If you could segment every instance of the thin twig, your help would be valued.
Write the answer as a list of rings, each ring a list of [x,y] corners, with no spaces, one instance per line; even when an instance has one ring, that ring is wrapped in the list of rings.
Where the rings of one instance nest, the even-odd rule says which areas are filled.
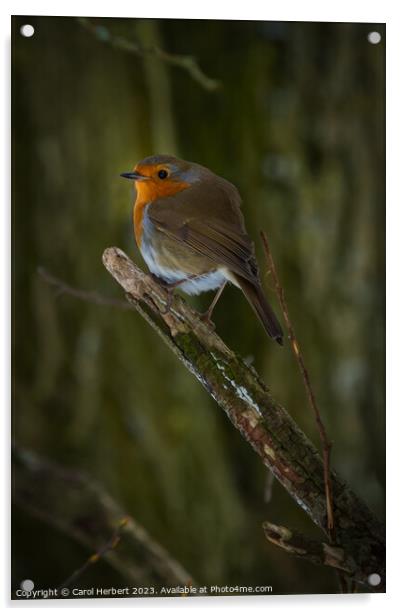
[[[144,47],[133,41],[130,41],[121,36],[113,35],[105,25],[94,25],[88,18],[78,17],[78,22],[95,36],[99,40],[104,43],[107,43],[113,47],[139,56],[152,55],[171,65],[176,66],[184,70],[197,82],[205,89],[209,91],[213,91],[218,89],[222,86],[220,82],[207,76],[201,69],[193,56],[187,55],[172,54],[158,47]]]
[[[274,261],[265,232],[261,231],[261,236],[269,269],[273,279],[276,293],[282,309],[292,348],[300,370],[310,405],[313,411],[318,428],[323,452],[324,477],[327,511],[327,526],[329,537],[335,542],[335,535],[332,488],[330,473],[330,456],[332,444],[329,440],[324,426],[312,387],[309,375],[291,322],[283,288],[280,283]]]
[[[333,544],[336,542],[336,531],[334,522],[333,501],[333,496],[330,466],[330,457],[332,444],[327,435],[321,416],[305,362],[291,322],[283,288],[280,283],[272,253],[270,249],[266,232],[262,231],[260,233],[269,270],[275,285],[275,289],[283,314],[288,331],[292,349],[299,367],[309,402],[314,414],[319,433],[322,448],[323,458],[323,469],[326,501],[327,519],[327,527],[328,535]],[[336,572],[341,593],[347,593],[347,581],[343,572],[338,569]]]
[[[75,288],[66,283],[52,274],[42,267],[38,267],[37,272],[42,279],[52,286],[56,288],[58,296],[65,294],[70,295],[83,301],[100,305],[115,307],[126,310],[134,310],[133,306],[126,301],[120,300],[105,296],[95,291],[88,291]]]
[[[108,552],[114,549],[120,541],[122,531],[128,522],[128,518],[126,517],[119,522],[118,526],[109,541],[87,559],[82,566],[77,569],[63,582],[59,585],[58,590],[69,587],[91,566],[96,563]]]
[[[264,491],[264,502],[266,503],[270,503],[272,498],[273,487],[274,481],[274,475],[269,469],[266,474],[266,477]]]

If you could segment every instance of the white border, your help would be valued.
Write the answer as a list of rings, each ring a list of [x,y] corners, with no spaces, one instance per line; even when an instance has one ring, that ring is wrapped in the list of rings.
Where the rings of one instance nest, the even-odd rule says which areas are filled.
[[[305,0],[301,3],[296,0],[285,0],[275,3],[262,2],[258,0],[249,0],[242,3],[207,0],[194,4],[177,0],[162,1],[158,0],[149,3],[118,0],[107,4],[86,0],[81,1],[77,0],[55,3],[48,0],[22,1],[9,2],[8,13],[25,15],[72,15],[130,17],[157,17],[250,20],[322,21],[365,22],[379,23],[385,21],[390,12],[395,14],[396,10],[393,1],[373,2],[342,0],[332,3],[326,3],[310,0]]]
[[[94,610],[123,608],[148,613],[160,608],[166,613],[189,608],[193,611],[227,611],[231,614],[250,609],[288,613],[297,611],[298,616],[309,616],[318,610],[333,613],[342,609],[348,613],[364,610],[365,614],[377,616],[380,609],[396,607],[400,582],[400,521],[401,517],[400,476],[401,461],[399,440],[402,433],[402,399],[398,382],[402,368],[400,359],[402,306],[400,288],[402,255],[400,251],[402,228],[401,221],[402,199],[401,189],[402,161],[401,151],[402,125],[401,67],[402,61],[401,11],[396,1],[339,0],[335,2],[283,0],[277,3],[260,0],[248,0],[240,3],[205,0],[199,3],[154,0],[151,4],[117,0],[107,3],[72,0],[58,3],[48,1],[22,2],[2,2],[1,22],[3,58],[1,64],[2,75],[1,120],[3,125],[1,134],[8,137],[2,148],[1,183],[3,194],[3,205],[1,209],[2,255],[0,270],[2,286],[1,318],[2,364],[0,390],[3,394],[2,417],[3,454],[2,459],[3,475],[2,540],[1,582],[3,606],[17,610],[74,609],[74,615]],[[9,591],[9,471],[8,448],[10,387],[9,355],[10,241],[10,174],[9,151],[10,125],[10,50],[10,14],[114,16],[141,17],[256,19],[298,21],[387,22],[387,311],[387,398],[388,402],[387,443],[388,489],[387,493],[388,559],[388,595],[326,596],[292,596],[151,600],[115,600],[60,602],[40,601],[31,605],[8,601]]]

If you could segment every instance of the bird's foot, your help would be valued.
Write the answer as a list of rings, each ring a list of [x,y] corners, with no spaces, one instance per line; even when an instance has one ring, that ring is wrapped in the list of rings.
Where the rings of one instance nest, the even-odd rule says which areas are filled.
[[[174,288],[176,287],[171,288],[167,285],[165,288],[167,292],[167,295],[166,304],[164,308],[160,310],[161,314],[166,314],[170,312],[173,301],[174,293]]]
[[[151,273],[152,278],[163,288],[167,291],[167,296],[166,305],[164,309],[160,311],[162,315],[170,312],[173,300],[174,294],[174,290],[184,283],[190,280],[198,278],[198,275],[191,275],[186,278],[182,279],[172,282],[168,282]]]
[[[205,312],[200,314],[200,320],[204,322],[207,325],[213,330],[215,330],[216,327],[214,322],[212,321],[211,316],[211,312],[213,311],[208,310]]]
[[[200,318],[213,330],[215,330],[215,325],[211,318],[214,309],[224,289],[227,282],[225,279],[219,288],[214,298],[207,311],[201,314]]]

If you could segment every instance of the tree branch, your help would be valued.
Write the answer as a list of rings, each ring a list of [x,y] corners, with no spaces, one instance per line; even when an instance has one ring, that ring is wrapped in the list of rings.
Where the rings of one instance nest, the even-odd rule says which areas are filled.
[[[268,389],[252,367],[247,366],[191,308],[179,297],[174,297],[170,312],[165,312],[167,292],[150,277],[146,275],[118,248],[107,248],[103,255],[103,264],[124,290],[128,299],[181,361],[197,378],[226,413],[230,420],[260,456],[263,462],[316,524],[327,534],[327,503],[322,460],[315,448],[283,407],[273,399]],[[376,573],[381,576],[381,583],[375,590],[384,590],[385,579],[384,530],[371,511],[333,471],[331,475],[334,522],[337,528],[337,545],[353,558],[356,565],[355,576],[358,581],[367,580],[369,575]]]
[[[359,570],[353,558],[349,555],[340,547],[334,546],[322,541],[309,538],[297,531],[265,521],[263,524],[263,528],[266,538],[272,543],[280,547],[296,557],[302,558],[316,565],[323,565],[332,567],[339,571],[344,572],[353,577],[355,580],[366,584],[367,580],[365,576],[362,578]]]
[[[221,83],[217,80],[208,77],[201,69],[193,56],[187,55],[172,54],[158,47],[143,47],[136,42],[128,40],[121,36],[114,36],[105,25],[94,25],[88,18],[78,17],[78,22],[99,40],[123,51],[140,56],[153,55],[165,62],[169,64],[183,69],[198,83],[206,90],[211,91],[217,90],[221,87]]]
[[[26,511],[66,534],[90,550],[92,554],[87,561],[60,585],[64,587],[70,585],[92,564],[103,558],[129,582],[141,586],[158,585],[189,585],[193,582],[189,573],[149,536],[146,530],[124,512],[102,487],[87,475],[62,468],[41,458],[29,451],[18,447],[13,447],[13,500]]]

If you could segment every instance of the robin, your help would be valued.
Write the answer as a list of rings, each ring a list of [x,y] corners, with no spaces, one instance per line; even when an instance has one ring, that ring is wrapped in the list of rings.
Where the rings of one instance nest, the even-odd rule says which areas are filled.
[[[217,289],[217,293],[203,318],[210,322],[212,312],[228,281],[241,289],[261,322],[267,334],[279,343],[283,344],[283,331],[263,292],[254,251],[254,246],[247,233],[241,209],[241,200],[237,187],[203,166],[167,155],[156,155],[145,158],[137,164],[132,172],[121,173],[121,177],[134,181],[137,194],[133,214],[134,227],[136,242],[150,271],[170,292],[169,297],[177,287],[190,296]]]

